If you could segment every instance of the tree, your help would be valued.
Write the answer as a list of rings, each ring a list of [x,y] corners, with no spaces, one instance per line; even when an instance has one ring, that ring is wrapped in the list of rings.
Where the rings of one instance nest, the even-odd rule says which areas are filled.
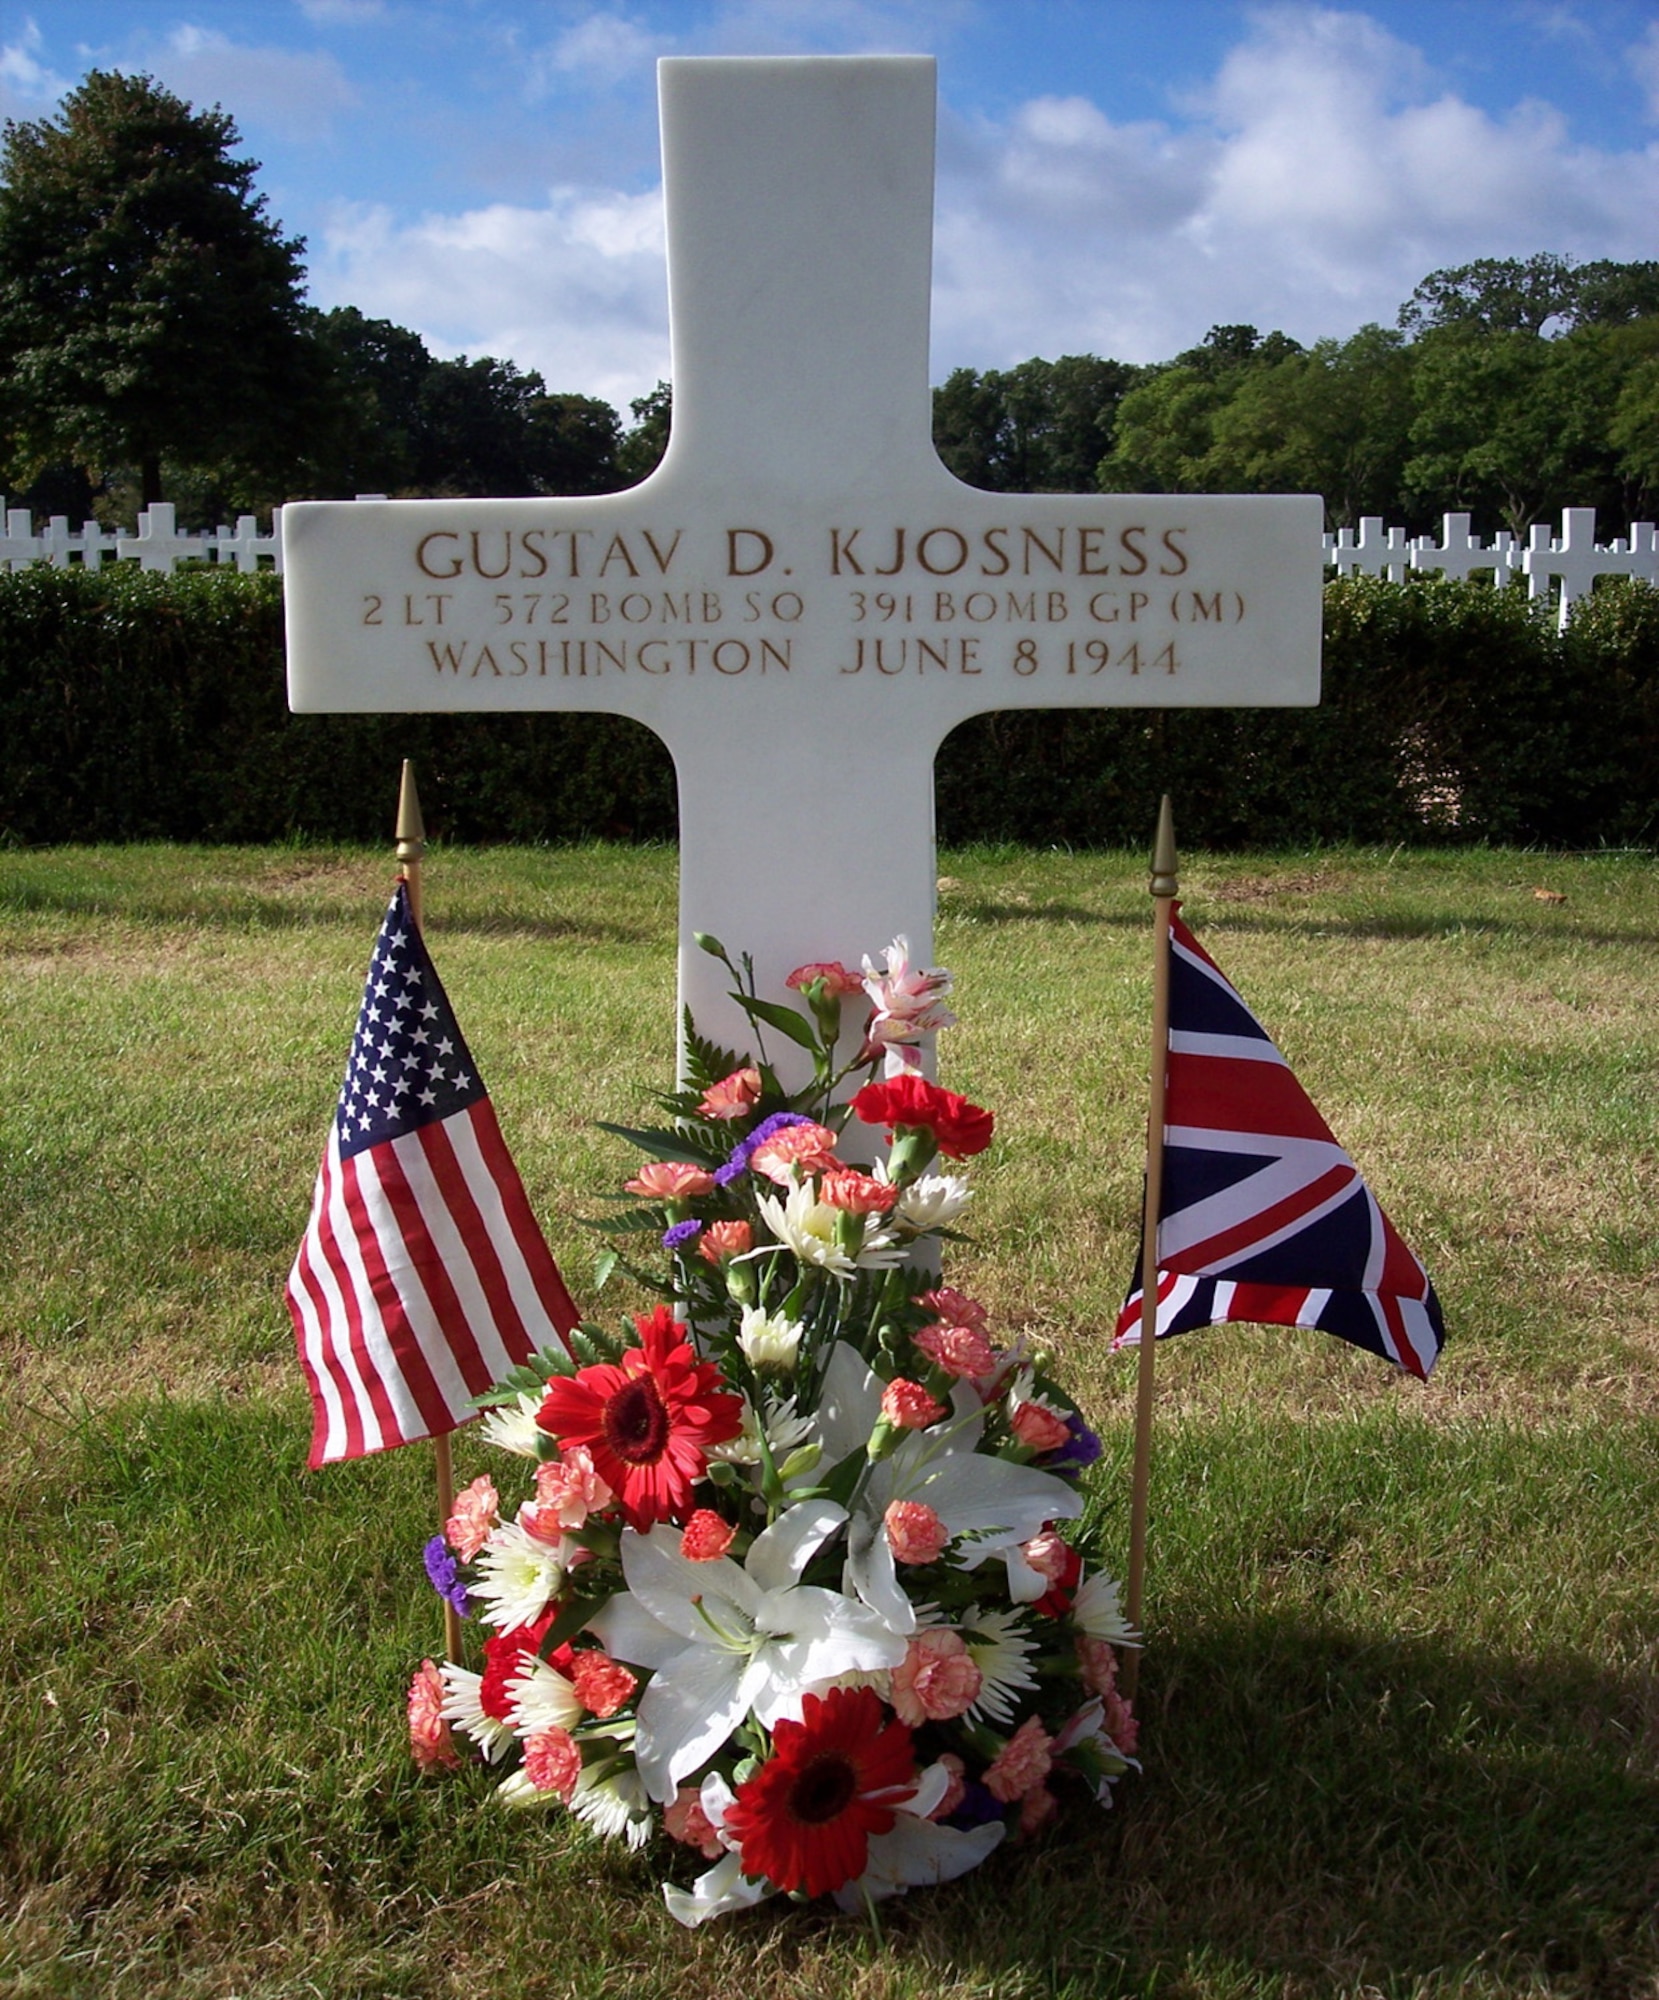
[[[1442,327],[1539,335],[1551,320],[1569,320],[1578,298],[1578,282],[1570,259],[1550,253],[1539,253],[1527,259],[1479,259],[1465,265],[1436,270],[1423,279],[1398,314],[1399,327],[1414,336]]]
[[[257,163],[232,156],[239,139],[233,120],[218,108],[200,113],[148,77],[91,71],[54,119],[6,124],[0,146],[0,413],[11,442],[14,474],[51,462],[136,465],[146,505],[160,496],[163,456],[188,464],[289,456],[304,425],[295,416],[317,387],[316,351],[303,326],[301,241],[283,237],[252,188]]]
[[[1212,326],[1203,343],[1161,368],[1145,371],[1117,408],[1113,449],[1098,467],[1097,484],[1104,491],[1198,492],[1236,490],[1236,473],[1216,456],[1216,425],[1247,383],[1303,355],[1299,342],[1277,330],[1263,337],[1253,325]]]
[[[1308,351],[1240,375],[1233,398],[1215,414],[1212,445],[1203,462],[1205,481],[1215,490],[1246,492],[1317,492],[1324,496],[1328,526],[1353,525],[1366,513],[1380,514],[1397,509],[1412,417],[1410,356],[1401,334],[1369,324],[1345,342],[1324,339]]]
[[[625,484],[642,482],[658,466],[667,448],[672,424],[672,389],[668,382],[659,379],[654,389],[642,397],[631,400],[630,409],[634,422],[622,439],[618,455],[620,474]]]
[[[1093,491],[1098,466],[1111,449],[1119,403],[1142,371],[1129,364],[1090,355],[1071,355],[1051,362],[1037,357],[1006,371],[955,370],[934,394],[933,437],[943,463],[961,480],[988,491]]]

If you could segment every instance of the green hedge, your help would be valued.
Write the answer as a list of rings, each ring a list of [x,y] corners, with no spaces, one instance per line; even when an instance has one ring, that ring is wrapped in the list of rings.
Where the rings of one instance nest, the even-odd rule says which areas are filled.
[[[1359,577],[1326,588],[1324,700],[1317,710],[1012,712],[975,719],[951,734],[937,762],[941,838],[1083,845],[1142,843],[1163,789],[1179,799],[1183,839],[1210,846],[1439,839],[1577,846],[1645,844],[1659,836],[1659,590],[1643,584],[1604,583],[1560,636],[1520,591],[1423,577],[1399,586]],[[398,759],[416,758],[432,829],[458,841],[674,837],[676,791],[668,752],[645,728],[610,716],[289,716],[283,693],[281,581],[205,570],[158,577],[120,566],[94,571],[38,567],[0,577],[0,838],[27,843],[158,838],[242,842],[296,836],[373,841],[385,836]]]

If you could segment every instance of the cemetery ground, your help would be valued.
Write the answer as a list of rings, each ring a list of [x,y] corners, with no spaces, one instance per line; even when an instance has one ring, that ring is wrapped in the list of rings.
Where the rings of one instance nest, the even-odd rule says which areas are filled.
[[[425,1447],[306,1474],[309,1415],[281,1303],[392,866],[383,852],[287,848],[0,851],[0,1348],[6,1384],[0,1991],[44,1996],[451,1996],[925,1996],[1610,1996],[1659,1994],[1659,869],[1651,857],[1412,851],[1185,857],[1186,915],[1265,1022],[1439,1286],[1450,1337],[1426,1387],[1320,1334],[1219,1327],[1162,1347],[1143,1697],[1145,1766],[1106,1816],[1078,1801],[1040,1845],[1003,1851],[961,1884],[884,1906],[884,1944],[862,1922],[774,1905],[688,1934],[666,1917],[647,1862],[559,1820],[501,1812],[482,1774],[421,1780],[407,1758],[401,1705],[410,1669],[441,1633],[418,1553],[433,1523]],[[935,958],[956,971],[961,1022],[941,1048],[942,1079],[999,1114],[953,1278],[1062,1360],[1108,1443],[1089,1490],[1122,1561],[1134,1360],[1107,1347],[1134,1253],[1147,1041],[1149,903],[1143,856],[992,850],[945,855]],[[557,1255],[584,1304],[593,1245],[580,1226],[634,1158],[592,1120],[641,1121],[672,1060],[675,866],[664,849],[432,851],[427,869],[430,944]],[[486,1453],[463,1433],[457,1475],[483,1470]]]

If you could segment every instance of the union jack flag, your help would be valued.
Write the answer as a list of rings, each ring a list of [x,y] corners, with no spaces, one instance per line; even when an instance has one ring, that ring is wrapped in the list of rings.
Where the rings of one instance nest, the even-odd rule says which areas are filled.
[[[1444,1338],[1441,1308],[1423,1266],[1404,1243],[1261,1025],[1177,915],[1170,926],[1170,1035],[1166,1082],[1163,1183],[1157,1232],[1157,1338],[1228,1320],[1323,1329],[1426,1379]],[[1138,1277],[1117,1324],[1115,1347],[1139,1344],[1143,1297]]]

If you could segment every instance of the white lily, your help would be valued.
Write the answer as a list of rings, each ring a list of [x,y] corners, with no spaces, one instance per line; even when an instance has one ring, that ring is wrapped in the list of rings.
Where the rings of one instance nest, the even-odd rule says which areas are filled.
[[[665,1883],[664,1896],[670,1914],[685,1927],[695,1927],[732,1910],[750,1907],[779,1891],[766,1879],[744,1876],[739,1855],[724,1830],[725,1813],[734,1802],[734,1794],[719,1773],[709,1773],[699,1792],[701,1806],[717,1836],[727,1845],[727,1851],[686,1890]]]
[[[835,1892],[835,1900],[844,1911],[859,1911],[871,1902],[907,1892],[909,1888],[951,1881],[977,1867],[1001,1841],[1007,1829],[1000,1818],[967,1830],[942,1825],[927,1817],[942,1801],[949,1781],[945,1765],[936,1763],[925,1771],[912,1798],[894,1803],[894,1824],[886,1834],[870,1834],[865,1872]]]
[[[679,1781],[708,1760],[751,1712],[769,1729],[780,1719],[799,1719],[804,1694],[844,1673],[896,1666],[905,1657],[905,1640],[868,1604],[829,1589],[799,1583],[816,1551],[848,1520],[844,1509],[824,1499],[792,1506],[756,1539],[742,1566],[728,1558],[696,1563],[680,1554],[680,1532],[661,1523],[647,1534],[624,1531],[620,1553],[628,1592],[607,1605],[591,1626],[613,1656],[649,1669],[654,1676],[638,1702],[637,1768],[650,1796],[661,1804],[673,1800]]]
[[[954,1560],[971,1571],[990,1556],[1015,1551],[1051,1521],[1080,1516],[1084,1503],[1073,1482],[977,1449],[983,1426],[983,1408],[971,1387],[958,1382],[951,1395],[956,1420],[945,1426],[907,1433],[895,1449],[872,1467],[857,1497],[848,1530],[847,1583],[894,1631],[907,1634],[916,1628],[915,1610],[899,1581],[883,1518],[895,1500],[919,1501],[934,1509],[951,1537]],[[833,1348],[825,1374],[818,1419],[825,1452],[818,1476],[868,1440],[879,1414],[883,1385],[848,1343]]]

